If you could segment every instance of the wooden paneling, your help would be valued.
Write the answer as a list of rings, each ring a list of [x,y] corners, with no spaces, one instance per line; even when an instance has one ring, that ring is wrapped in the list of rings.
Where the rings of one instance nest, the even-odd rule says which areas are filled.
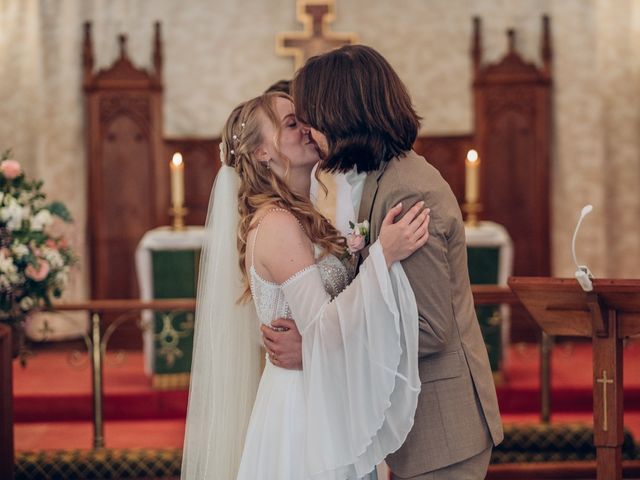
[[[12,353],[11,328],[4,324],[0,324],[0,478],[5,479],[13,479],[14,453],[13,416]]]
[[[443,177],[449,184],[459,203],[462,204],[464,200],[465,177],[464,162],[468,149],[473,148],[473,137],[470,135],[452,135],[448,136],[427,136],[419,137],[414,144],[414,150],[421,155],[440,172]]]
[[[139,296],[133,259],[136,246],[146,231],[168,222],[168,164],[162,163],[162,104],[160,31],[157,23],[153,59],[154,71],[150,73],[133,65],[127,56],[125,36],[119,36],[120,56],[109,68],[94,73],[90,23],[86,24],[83,56],[84,68],[84,85],[86,104],[86,132],[88,157],[89,235],[91,258],[91,297],[95,299],[120,298],[135,298]],[[114,346],[140,348],[142,335],[129,321],[112,337]],[[114,318],[105,318],[106,327]]]
[[[544,67],[538,68],[534,64],[525,62],[515,50],[515,31],[509,30],[508,35],[509,52],[496,64],[481,65],[481,58],[476,58],[474,85],[475,125],[475,143],[481,157],[481,201],[483,205],[482,217],[503,224],[514,241],[514,275],[528,275],[545,276],[550,274],[549,171],[551,136],[551,76],[548,19],[543,20],[543,57]],[[477,19],[475,25],[476,30],[475,41],[480,42],[480,23]]]
[[[543,16],[541,42],[542,67],[525,61],[517,52],[515,46],[515,30],[507,31],[508,53],[495,64],[482,64],[480,20],[475,18],[472,54],[474,69],[474,142],[481,158],[480,194],[482,206],[481,218],[494,221],[504,226],[512,238],[514,246],[514,276],[550,276],[550,218],[549,177],[552,130],[551,115],[551,50],[549,20]],[[516,340],[535,340],[539,332],[523,309],[516,306],[512,313],[512,337]]]

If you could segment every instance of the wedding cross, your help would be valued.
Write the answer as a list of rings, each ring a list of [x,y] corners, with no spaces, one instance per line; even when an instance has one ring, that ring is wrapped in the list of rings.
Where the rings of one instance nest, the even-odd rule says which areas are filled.
[[[357,42],[357,35],[352,33],[342,34],[328,31],[329,24],[335,19],[335,5],[334,0],[297,0],[297,17],[304,27],[303,32],[289,32],[276,34],[276,54],[283,56],[293,56],[295,61],[295,69],[300,68],[308,58],[334,49],[344,45],[352,44]]]
[[[602,378],[597,378],[595,382],[602,384],[603,392],[603,430],[608,432],[608,418],[607,397],[607,384],[612,384],[614,383],[613,379],[607,379],[607,371],[603,369]]]

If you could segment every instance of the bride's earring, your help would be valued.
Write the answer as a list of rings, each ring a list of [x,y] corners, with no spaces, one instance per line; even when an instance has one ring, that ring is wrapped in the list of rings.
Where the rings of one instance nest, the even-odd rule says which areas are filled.
[[[269,171],[271,168],[270,163],[271,159],[269,159],[265,162],[266,165],[266,167]]]

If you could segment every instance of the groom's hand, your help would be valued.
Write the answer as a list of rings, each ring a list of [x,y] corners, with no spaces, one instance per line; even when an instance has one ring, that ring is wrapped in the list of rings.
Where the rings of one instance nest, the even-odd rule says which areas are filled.
[[[279,318],[271,323],[271,327],[262,324],[261,328],[264,344],[271,361],[275,365],[282,368],[293,370],[302,370],[302,339],[294,321],[289,319]]]

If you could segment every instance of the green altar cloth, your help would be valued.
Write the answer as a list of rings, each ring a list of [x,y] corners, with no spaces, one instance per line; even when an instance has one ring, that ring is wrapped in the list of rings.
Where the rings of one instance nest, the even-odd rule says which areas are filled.
[[[505,229],[500,225],[493,222],[480,222],[476,227],[465,226],[467,242],[468,265],[471,285],[476,284],[506,285],[513,268],[513,248],[511,239]],[[505,305],[486,305],[475,308],[488,352],[492,370],[497,383],[502,382],[502,374],[507,359],[505,353],[509,344],[510,325],[509,318],[509,307]]]
[[[172,231],[167,226],[146,232],[136,251],[136,267],[142,300],[174,298],[195,298],[197,282],[200,251],[204,234],[203,227],[189,227],[182,231]],[[183,388],[188,387],[192,353],[194,318],[194,312],[144,312],[143,321],[146,326],[144,337],[145,372],[151,377],[153,386],[159,389]]]

